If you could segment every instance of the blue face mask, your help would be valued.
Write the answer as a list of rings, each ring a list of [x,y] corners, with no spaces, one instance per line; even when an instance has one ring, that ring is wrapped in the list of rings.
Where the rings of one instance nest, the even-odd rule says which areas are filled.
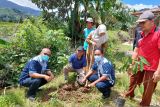
[[[99,62],[98,63],[102,60],[102,57],[100,56],[96,56],[98,55],[94,56],[95,60],[95,62]]]
[[[49,58],[50,57],[46,55],[42,55],[41,57],[43,61],[44,61],[48,62]]]

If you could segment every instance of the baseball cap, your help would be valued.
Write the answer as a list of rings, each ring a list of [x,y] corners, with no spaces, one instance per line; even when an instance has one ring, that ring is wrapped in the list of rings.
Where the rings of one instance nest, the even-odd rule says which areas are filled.
[[[91,18],[87,18],[86,22],[92,22],[93,24],[93,19]]]
[[[154,19],[154,14],[150,11],[144,11],[140,16],[136,22],[141,23],[139,22],[143,22],[147,20],[151,20]]]
[[[77,49],[77,51],[84,51],[84,50],[83,46],[79,46]]]

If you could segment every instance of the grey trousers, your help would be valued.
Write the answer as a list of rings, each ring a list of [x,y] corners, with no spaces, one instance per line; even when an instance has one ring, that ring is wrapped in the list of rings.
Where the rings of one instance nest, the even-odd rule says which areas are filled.
[[[77,78],[78,76],[77,80],[78,79],[77,81],[81,82],[85,75],[85,73],[83,69],[74,69],[71,64],[67,64],[63,69],[64,75],[65,80],[68,80],[68,73],[71,72],[76,71],[77,73]]]

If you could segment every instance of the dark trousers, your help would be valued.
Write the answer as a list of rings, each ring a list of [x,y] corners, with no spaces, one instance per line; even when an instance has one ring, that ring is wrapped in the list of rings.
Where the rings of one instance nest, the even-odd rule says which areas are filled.
[[[22,86],[29,87],[29,89],[27,93],[27,96],[30,97],[30,96],[35,97],[36,93],[38,89],[38,88],[47,83],[48,82],[44,79],[40,78],[28,78],[24,80],[23,80],[21,84]]]
[[[97,88],[103,95],[104,96],[110,95],[110,91],[111,91],[110,87],[114,86],[110,84],[108,80],[105,81],[102,81],[97,83],[96,86]],[[94,74],[92,75],[87,79],[91,82],[93,82],[97,80],[98,78],[98,74]]]
[[[132,74],[130,77],[130,83],[129,88],[126,94],[124,95],[127,97],[134,97],[134,91],[137,85],[140,85],[143,81],[144,91],[142,97],[142,102],[141,100],[140,105],[145,106],[150,106],[151,98],[152,100],[152,95],[156,87],[157,83],[154,83],[152,78],[154,73],[153,71],[142,71],[144,72],[138,71],[138,73],[136,74]]]

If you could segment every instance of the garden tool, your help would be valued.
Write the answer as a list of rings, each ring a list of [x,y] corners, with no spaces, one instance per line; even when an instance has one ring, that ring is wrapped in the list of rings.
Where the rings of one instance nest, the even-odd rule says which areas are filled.
[[[89,69],[90,71],[94,60],[94,54],[95,46],[93,46],[92,51],[90,58],[91,59],[89,65]],[[85,86],[86,88],[88,85],[88,81],[87,79]],[[88,66],[88,65],[87,64],[87,66]]]

